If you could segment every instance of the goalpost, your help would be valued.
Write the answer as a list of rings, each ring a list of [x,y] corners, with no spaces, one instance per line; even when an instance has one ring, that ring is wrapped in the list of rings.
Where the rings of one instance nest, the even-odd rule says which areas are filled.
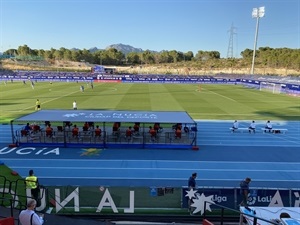
[[[275,83],[264,82],[260,82],[260,86],[259,90],[262,91],[269,91],[273,93],[274,94],[282,93],[281,92],[281,84]]]

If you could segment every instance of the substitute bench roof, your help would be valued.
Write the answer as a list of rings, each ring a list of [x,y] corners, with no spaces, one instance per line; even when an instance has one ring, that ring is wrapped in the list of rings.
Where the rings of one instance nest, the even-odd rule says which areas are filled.
[[[191,124],[196,122],[191,118],[187,112],[179,111],[125,111],[103,110],[41,110],[25,116],[19,118],[14,121],[55,121],[88,122],[86,121],[95,122],[130,122],[153,123],[184,123]]]

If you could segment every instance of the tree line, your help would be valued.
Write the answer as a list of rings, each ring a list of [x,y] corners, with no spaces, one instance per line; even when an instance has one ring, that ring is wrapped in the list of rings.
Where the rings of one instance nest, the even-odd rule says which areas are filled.
[[[219,51],[204,51],[200,50],[194,55],[193,51],[183,52],[174,50],[168,51],[155,52],[148,50],[141,52],[131,52],[126,55],[117,49],[112,48],[104,50],[100,50],[92,52],[86,49],[81,50],[75,49],[67,49],[62,47],[58,49],[51,48],[50,50],[36,49],[32,49],[26,45],[17,47],[19,49],[10,49],[4,52],[5,55],[11,55],[20,59],[27,59],[29,56],[32,59],[57,60],[62,60],[78,62],[87,62],[92,64],[111,65],[121,66],[122,65],[160,64],[167,63],[183,63],[188,64],[189,62],[193,64],[193,66],[205,66],[209,65],[211,67],[248,67],[252,64],[253,50],[247,49],[241,52],[241,58],[221,58]],[[256,66],[272,68],[282,68],[300,70],[300,49],[280,48],[260,47],[256,52],[256,56],[255,60]]]

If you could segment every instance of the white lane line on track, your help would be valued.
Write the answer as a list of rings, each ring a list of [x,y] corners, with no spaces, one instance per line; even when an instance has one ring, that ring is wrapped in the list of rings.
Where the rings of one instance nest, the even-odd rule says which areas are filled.
[[[41,167],[35,166],[34,169],[49,169],[54,170],[59,169],[59,170],[63,169],[67,170],[101,170],[105,169],[116,170],[148,170],[146,171],[153,170],[176,171],[176,170],[180,171],[185,170],[190,171],[190,169],[178,168],[161,168],[157,167],[155,168],[151,167],[147,168],[133,167],[126,168],[122,167],[76,167]],[[296,172],[296,173],[300,172],[300,169],[296,170],[280,170],[276,169],[272,170],[256,169],[223,169],[225,168],[217,169],[202,169],[198,168],[195,170],[200,171],[222,171],[233,172],[237,171],[244,172],[242,171],[261,172],[276,172],[274,173],[281,172]],[[18,167],[14,167],[14,169],[26,169],[29,167],[25,167],[17,166]]]
[[[156,177],[154,178],[136,177],[85,177],[62,177],[56,178],[58,177],[54,177],[42,176],[44,177],[39,176],[39,178],[46,179],[84,179],[88,180],[93,179],[100,179],[119,180],[130,180],[134,179],[141,180],[176,180],[174,181],[181,180],[186,180],[186,178],[179,177],[177,178],[162,177],[160,178]],[[280,180],[268,179],[270,180],[260,179],[259,178],[254,180],[257,182],[299,182],[300,180]],[[214,179],[205,178],[200,181],[228,181],[228,179],[222,178],[212,178]],[[230,179],[230,181],[240,181],[240,179]]]
[[[41,161],[70,161],[75,162],[73,161],[84,162],[133,162],[139,162],[137,163],[144,162],[153,162],[174,163],[186,164],[187,163],[211,164],[216,164],[216,163],[220,164],[224,163],[225,164],[274,164],[279,165],[277,164],[282,164],[286,165],[287,164],[291,164],[300,165],[300,162],[266,162],[262,161],[256,162],[252,162],[222,161],[185,161],[179,160],[181,161],[171,160],[138,160],[140,159],[134,160],[120,160],[100,159],[61,159],[57,158],[53,159],[43,159],[31,158],[33,159]],[[24,159],[12,158],[2,158],[1,161],[9,160],[14,161],[21,161],[28,160],[28,158]]]

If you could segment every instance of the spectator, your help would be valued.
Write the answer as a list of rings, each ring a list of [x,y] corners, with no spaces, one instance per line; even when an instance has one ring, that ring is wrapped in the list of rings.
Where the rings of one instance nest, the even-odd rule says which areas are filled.
[[[188,188],[189,190],[197,188],[196,187],[196,183],[197,173],[193,173],[191,177],[189,177],[188,184]]]
[[[78,137],[79,135],[79,130],[76,124],[73,126],[72,132],[72,136],[74,137]]]
[[[97,124],[95,131],[94,130],[95,134],[95,137],[101,137],[102,130],[100,129],[98,125]]]
[[[120,122],[115,122],[113,125],[113,129],[112,127],[113,131],[113,135],[118,136],[120,135]]]
[[[280,215],[280,219],[283,218],[291,218],[291,217],[288,213],[284,212],[283,211]]]
[[[41,131],[41,130],[40,126],[34,123],[35,124],[32,124],[31,128],[32,126],[32,131],[33,133],[37,133]]]
[[[138,133],[139,135],[140,123],[135,123],[133,127],[134,131],[134,132],[137,136]]]
[[[37,202],[39,202],[39,184],[38,179],[34,174],[33,170],[29,170],[29,177],[28,175],[25,179],[26,188],[31,190],[31,197]]]
[[[87,122],[90,130],[93,130],[94,128],[94,122]]]
[[[119,131],[120,127],[119,123],[117,122],[116,121],[113,125],[113,131]]]
[[[194,173],[189,177],[188,182],[188,190],[190,191],[195,189],[197,185],[196,183],[197,173]],[[188,208],[190,213],[192,213],[191,205],[192,203],[192,197],[190,197],[188,201]]]
[[[246,209],[251,210],[248,207],[248,202],[247,204],[248,198],[249,193],[250,195],[249,187],[250,181],[251,183],[251,178],[247,178],[249,177],[245,178],[245,180],[241,181],[240,184],[240,194],[242,198],[242,200],[240,204],[240,206],[244,206]]]
[[[30,133],[32,129],[32,128],[28,122],[24,128],[25,132],[26,130],[26,135],[30,134]]]
[[[256,126],[255,121],[252,121],[249,127],[249,133],[251,133],[251,132],[255,133]]]
[[[181,131],[182,127],[182,123],[178,123],[172,126],[173,131],[174,130],[180,129]]]
[[[267,121],[266,125],[265,126],[265,130],[266,128],[265,133],[266,131],[267,129],[270,133],[272,129],[272,125],[270,121]]]
[[[89,126],[88,122],[85,122],[83,126],[83,131],[85,131],[85,132],[89,130]]]
[[[52,129],[50,122],[46,128],[46,136],[48,137],[52,137],[53,135],[53,127]]]
[[[159,123],[155,123],[153,127],[154,130],[158,133],[160,128],[160,124]]]
[[[291,216],[286,212],[282,212],[279,217],[279,219],[271,219],[271,221],[278,224],[279,225],[283,225],[287,223],[285,223],[281,220],[287,218],[291,218]]]
[[[156,139],[157,132],[156,131],[153,127],[152,129],[152,126],[149,126],[149,132],[151,141],[155,141]]]
[[[238,129],[239,125],[238,121],[236,119],[233,124],[232,129],[233,132]]]
[[[179,128],[175,130],[175,137],[176,139],[180,139],[181,137],[182,132],[181,129],[179,129]]]
[[[69,131],[70,129],[70,128],[72,125],[73,124],[69,121],[64,121],[64,125],[66,129],[67,127]]]
[[[132,127],[130,126],[129,125],[128,129],[127,129],[125,134],[126,138],[128,141],[131,140],[132,134]]]
[[[189,127],[187,127],[186,123],[184,127],[184,132],[187,133],[189,133]]]
[[[22,210],[20,214],[19,215],[19,220],[22,225],[41,225],[44,223],[43,214],[37,215],[34,210],[37,204],[36,200],[32,199],[30,200],[29,200],[27,204],[27,208],[26,210]]]

